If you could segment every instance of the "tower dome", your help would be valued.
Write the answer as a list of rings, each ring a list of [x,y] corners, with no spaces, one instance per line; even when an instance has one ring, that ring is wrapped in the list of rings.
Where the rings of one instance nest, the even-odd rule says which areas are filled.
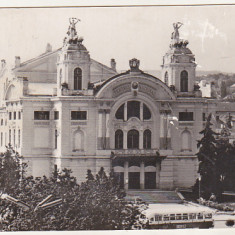
[[[90,66],[91,62],[89,53],[86,48],[83,44],[83,38],[78,36],[76,28],[76,25],[80,20],[76,18],[70,18],[69,21],[70,24],[67,33],[67,37],[64,38],[63,45],[58,57],[57,70],[57,95],[83,95],[83,91],[87,90],[90,82]]]
[[[195,57],[191,50],[187,46],[189,42],[180,38],[179,29],[183,24],[179,22],[173,24],[174,30],[171,35],[171,39],[170,48],[167,53],[163,56],[162,75],[162,80],[176,92],[178,96],[192,96],[194,91],[195,69],[196,65],[195,61]]]

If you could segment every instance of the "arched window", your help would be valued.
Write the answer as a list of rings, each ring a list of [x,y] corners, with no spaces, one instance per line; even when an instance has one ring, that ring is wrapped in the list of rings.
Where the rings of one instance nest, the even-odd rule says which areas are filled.
[[[130,117],[135,117],[139,119],[140,119],[140,102],[138,101],[128,101],[127,104],[127,119],[132,118]]]
[[[184,70],[183,70],[180,75],[180,91],[183,92],[188,92],[188,72]]]
[[[191,140],[192,142],[191,138],[191,134],[188,130],[184,130],[181,135],[181,143],[182,143],[181,147],[182,151],[190,151],[191,149]]]
[[[143,105],[143,120],[147,120],[151,119],[151,113],[148,107],[144,104]]]
[[[117,110],[115,115],[116,119],[120,119],[124,120],[124,104],[123,104],[117,109],[119,110]]]
[[[83,132],[79,130],[80,131],[76,131],[74,134],[74,148],[75,152],[77,150],[84,150],[84,136]]]
[[[143,134],[143,148],[146,149],[151,149],[151,131],[148,129],[146,129]]]
[[[128,120],[133,117],[135,117],[142,120],[147,120],[151,119],[151,113],[149,108],[143,102],[143,106],[139,101],[128,101],[126,104],[122,104],[117,110],[115,114],[115,118],[120,120],[124,120],[124,116],[125,118],[127,115],[127,120]],[[125,109],[125,105],[127,105],[127,109]],[[142,111],[144,112],[141,112]],[[141,115],[142,114],[144,115]]]
[[[123,131],[121,130],[117,130],[115,133],[115,149],[123,149]]]
[[[74,90],[82,90],[82,70],[80,68],[76,68],[74,71]]]
[[[139,132],[136,130],[130,130],[129,132],[128,130],[127,139],[127,148],[130,149],[138,149],[139,147]]]
[[[164,81],[167,86],[168,86],[168,72],[166,70],[165,74]]]

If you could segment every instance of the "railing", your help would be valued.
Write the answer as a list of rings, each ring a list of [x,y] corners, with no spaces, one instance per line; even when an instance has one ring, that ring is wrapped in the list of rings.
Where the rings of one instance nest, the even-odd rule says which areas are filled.
[[[155,156],[158,154],[160,154],[160,156],[164,156],[172,154],[172,150],[167,150],[151,149],[117,149],[112,151],[115,153],[113,154],[118,155],[132,155]]]

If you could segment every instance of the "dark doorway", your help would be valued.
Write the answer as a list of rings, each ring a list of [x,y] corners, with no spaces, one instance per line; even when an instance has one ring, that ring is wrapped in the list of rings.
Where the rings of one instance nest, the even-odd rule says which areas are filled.
[[[129,181],[128,185],[128,188],[131,189],[140,189],[140,172],[129,172],[128,174],[129,178],[128,183]]]
[[[115,177],[115,180],[116,178],[117,182],[122,190],[123,188],[124,190],[124,173],[122,172],[116,172],[114,173]]]
[[[145,172],[145,189],[156,189],[156,172]]]

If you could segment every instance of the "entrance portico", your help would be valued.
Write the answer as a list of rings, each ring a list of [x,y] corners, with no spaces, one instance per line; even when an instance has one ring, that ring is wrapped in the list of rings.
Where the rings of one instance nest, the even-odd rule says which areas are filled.
[[[128,151],[120,150],[115,152],[112,152],[111,159],[112,168],[114,169],[114,172],[120,184],[120,186],[126,190],[129,189],[158,189],[160,184],[160,168],[161,162],[165,157],[160,156],[158,152],[153,150],[145,151],[136,150]]]

